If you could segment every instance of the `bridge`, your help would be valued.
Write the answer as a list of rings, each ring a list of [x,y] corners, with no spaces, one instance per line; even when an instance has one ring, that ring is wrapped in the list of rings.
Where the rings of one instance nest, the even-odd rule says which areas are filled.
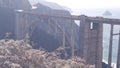
[[[114,36],[113,31],[114,24],[115,25],[120,25],[120,19],[114,19],[99,17],[90,17],[83,15],[78,16],[74,15],[59,15],[61,14],[56,15],[45,13],[37,13],[28,11],[25,11],[21,12],[16,12],[16,20],[17,24],[16,29],[16,33],[17,39],[24,39],[26,34],[30,34],[36,26],[36,21],[40,21],[43,18],[48,20],[48,21],[54,17],[55,18],[60,18],[67,19],[71,20],[71,32],[70,47],[72,51],[71,50],[72,56],[70,57],[74,58],[75,54],[74,39],[73,40],[74,36],[74,32],[73,34],[74,28],[73,24],[72,24],[74,20],[78,20],[80,22],[79,33],[79,50],[78,50],[80,57],[84,58],[86,60],[86,64],[95,64],[95,68],[102,68],[102,63],[100,62],[102,62],[103,42],[103,24],[110,24],[111,26],[110,36],[109,49],[108,63],[109,67],[107,68],[111,68],[112,56],[112,50],[113,34]],[[59,26],[59,24],[55,24],[57,25],[53,25],[56,27],[57,26],[58,30],[59,28],[63,35],[63,43],[62,41],[63,46],[63,50],[66,50],[64,49],[69,47],[65,47],[65,34],[64,27]],[[119,45],[117,63],[117,68],[120,68],[120,42],[119,40]],[[116,34],[114,35],[119,35],[120,37],[120,33]],[[35,18],[35,20],[32,19]],[[31,30],[28,29],[33,29]],[[50,21],[49,23],[51,23]]]

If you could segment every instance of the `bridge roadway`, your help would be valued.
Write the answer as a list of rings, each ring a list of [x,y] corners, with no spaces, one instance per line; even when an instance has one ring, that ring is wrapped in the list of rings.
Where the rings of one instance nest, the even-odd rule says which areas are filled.
[[[63,18],[74,20],[80,20],[84,18],[89,21],[96,23],[99,23],[97,22],[102,23],[111,24],[116,25],[120,25],[120,19],[104,18],[105,17],[90,17],[83,15],[77,16],[79,15],[68,15],[56,14],[57,15],[46,13],[36,13],[38,12],[34,13],[36,12],[25,11],[19,12],[17,10],[17,13],[19,13],[32,14],[37,15],[50,17]]]

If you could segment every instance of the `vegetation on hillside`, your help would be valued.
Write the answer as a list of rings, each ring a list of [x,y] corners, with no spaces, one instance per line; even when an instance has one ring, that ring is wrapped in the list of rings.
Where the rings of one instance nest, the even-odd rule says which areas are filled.
[[[77,60],[68,59],[68,60],[59,59],[61,58],[57,56],[55,52],[50,52],[52,53],[47,52],[42,49],[37,50],[32,48],[30,45],[21,40],[20,41],[8,40],[9,41],[4,40],[0,40],[0,68],[86,68],[88,66],[90,68],[94,68],[94,65],[85,65],[83,62],[85,61],[81,59],[76,57],[77,58],[73,58]]]

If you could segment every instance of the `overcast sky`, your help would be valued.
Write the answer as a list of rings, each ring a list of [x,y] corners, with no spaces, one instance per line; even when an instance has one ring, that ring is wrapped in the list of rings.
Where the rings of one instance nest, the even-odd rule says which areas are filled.
[[[45,1],[53,2],[57,3],[61,5],[66,6],[72,9],[76,9],[87,8],[116,8],[120,7],[120,0],[47,0]]]

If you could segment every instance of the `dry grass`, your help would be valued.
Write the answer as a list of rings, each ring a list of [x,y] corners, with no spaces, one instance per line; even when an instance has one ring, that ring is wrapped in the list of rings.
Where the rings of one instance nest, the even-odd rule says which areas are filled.
[[[94,65],[85,65],[83,62],[85,61],[81,59],[76,57],[74,61],[72,59],[64,60],[61,59],[54,55],[54,51],[53,53],[49,53],[43,50],[39,50],[33,49],[32,48],[28,43],[27,45],[24,41],[20,41],[8,40],[10,41],[1,40],[0,43],[0,68],[95,68]]]

